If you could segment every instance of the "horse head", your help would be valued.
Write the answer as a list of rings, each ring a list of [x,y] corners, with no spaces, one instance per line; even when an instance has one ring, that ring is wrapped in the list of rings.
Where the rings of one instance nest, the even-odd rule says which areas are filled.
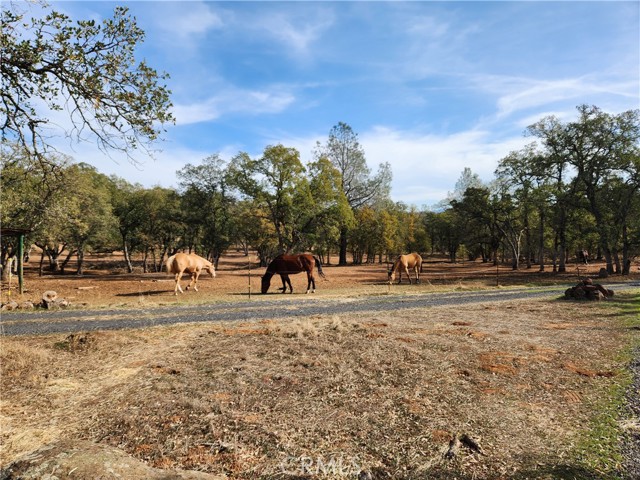
[[[214,278],[216,277],[215,267],[214,266],[211,262],[207,262],[203,268],[203,270],[207,270],[211,277]]]
[[[388,283],[390,284],[394,281],[395,277],[395,275],[393,267],[389,269],[388,268],[387,274],[388,272]]]
[[[268,272],[265,275],[261,277],[261,292],[262,294],[266,294],[270,286],[270,281],[273,274]]]

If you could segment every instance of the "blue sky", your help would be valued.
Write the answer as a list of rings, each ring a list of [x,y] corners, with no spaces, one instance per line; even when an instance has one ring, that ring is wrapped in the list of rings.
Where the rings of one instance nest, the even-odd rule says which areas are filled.
[[[446,197],[466,166],[488,182],[501,158],[533,141],[522,134],[528,125],[551,113],[566,121],[575,118],[577,104],[595,104],[611,114],[640,107],[640,2],[507,2],[417,2],[344,2],[201,2],[197,1],[75,2],[52,2],[53,6],[76,18],[104,18],[111,15],[116,4],[128,6],[147,36],[136,55],[147,60],[155,69],[169,73],[176,126],[169,126],[155,160],[141,158],[137,168],[122,158],[105,156],[89,143],[64,148],[75,160],[91,162],[102,172],[146,185],[177,186],[175,172],[187,163],[196,164],[215,152],[227,160],[242,150],[258,157],[266,146],[280,143],[299,150],[304,163],[311,161],[316,142],[325,143],[331,128],[339,122],[347,122],[357,134],[373,172],[382,161],[392,164],[392,199],[421,207],[432,205]]]

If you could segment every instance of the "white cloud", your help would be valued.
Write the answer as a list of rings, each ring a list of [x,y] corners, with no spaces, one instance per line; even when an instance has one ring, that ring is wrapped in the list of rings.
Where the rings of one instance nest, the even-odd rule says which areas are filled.
[[[637,98],[637,80],[612,80],[595,75],[588,75],[572,78],[541,80],[529,78],[487,75],[480,75],[471,81],[480,89],[497,95],[496,105],[497,109],[496,118],[502,119],[512,115],[517,112],[561,102],[582,103],[605,97],[611,102],[611,98],[619,98],[621,108],[631,100]]]
[[[449,31],[449,26],[447,22],[440,18],[430,16],[418,15],[419,16],[412,15],[407,18],[406,33],[416,36],[422,41],[428,39],[443,38]]]
[[[141,152],[135,158],[137,163],[133,163],[123,154],[119,152],[112,152],[108,155],[98,150],[94,143],[86,142],[74,145],[73,151],[68,151],[76,162],[84,162],[96,167],[100,173],[107,175],[115,175],[133,184],[138,183],[147,188],[158,186],[169,188],[177,188],[176,172],[188,163],[197,164],[212,153],[193,149],[182,146],[165,143],[156,145],[164,150],[155,153],[153,158],[141,156]]]
[[[185,125],[215,120],[226,114],[242,113],[251,116],[259,114],[282,112],[296,100],[294,94],[280,87],[275,87],[265,90],[250,90],[233,87],[227,87],[220,90],[213,96],[203,101],[189,104],[176,104],[173,109],[177,125]]]
[[[499,161],[511,151],[521,149],[527,142],[521,137],[510,138],[499,141],[492,140],[488,131],[473,130],[447,135],[438,135],[394,130],[383,127],[377,127],[360,135],[360,140],[365,152],[369,165],[374,169],[382,162],[390,162],[393,171],[392,196],[394,200],[420,206],[434,204],[446,197],[446,192],[452,190],[464,168],[468,167],[484,181],[491,180]]]
[[[212,10],[211,6],[205,3],[191,1],[187,3],[173,2],[162,2],[152,9],[158,25],[161,29],[171,33],[171,37],[178,37],[179,41],[185,41],[194,36],[200,36],[214,29],[222,28],[224,24],[220,16]]]
[[[335,20],[333,12],[324,8],[317,8],[312,16],[308,12],[303,16],[296,15],[294,11],[282,10],[270,14],[266,16],[263,15],[253,21],[252,26],[255,30],[266,31],[268,35],[285,46],[287,51],[295,54],[299,56],[305,56],[309,54],[311,47],[322,35],[326,31],[334,24]]]

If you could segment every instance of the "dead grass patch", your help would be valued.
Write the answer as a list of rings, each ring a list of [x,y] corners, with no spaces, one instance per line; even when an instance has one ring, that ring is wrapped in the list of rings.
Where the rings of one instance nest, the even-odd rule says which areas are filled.
[[[575,365],[575,364],[571,362],[564,363],[564,368],[569,371],[586,377],[614,377],[616,374],[616,372],[610,371],[599,371]]]
[[[335,460],[387,478],[554,478],[555,472],[578,467],[571,451],[593,414],[591,409],[601,390],[615,381],[603,374],[620,368],[613,354],[623,346],[629,333],[599,305],[584,306],[538,300],[532,301],[422,309],[394,313],[393,318],[367,313],[289,320],[251,321],[149,328],[144,330],[91,333],[90,349],[56,348],[69,337],[61,335],[2,339],[0,413],[2,421],[0,460],[3,464],[56,438],[87,439],[120,448],[153,467],[201,470],[238,479],[283,478],[283,464],[300,478],[300,459]],[[483,454],[462,446],[453,460],[445,458],[450,440],[466,436],[480,443]],[[556,325],[573,325],[577,328],[545,328],[551,317]]]

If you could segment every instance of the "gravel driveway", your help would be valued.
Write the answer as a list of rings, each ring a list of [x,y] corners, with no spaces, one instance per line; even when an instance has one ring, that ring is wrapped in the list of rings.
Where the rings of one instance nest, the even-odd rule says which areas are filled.
[[[207,305],[101,310],[71,310],[27,312],[6,312],[0,320],[0,334],[5,335],[23,335],[78,332],[82,331],[126,329],[183,323],[290,318],[368,312],[390,312],[404,309],[425,308],[436,306],[516,300],[528,298],[556,298],[562,295],[566,287],[557,286],[544,288],[444,293],[429,293],[402,295],[396,294],[350,298],[321,298],[309,296],[273,294],[266,297],[260,296],[251,301],[230,302]]]

